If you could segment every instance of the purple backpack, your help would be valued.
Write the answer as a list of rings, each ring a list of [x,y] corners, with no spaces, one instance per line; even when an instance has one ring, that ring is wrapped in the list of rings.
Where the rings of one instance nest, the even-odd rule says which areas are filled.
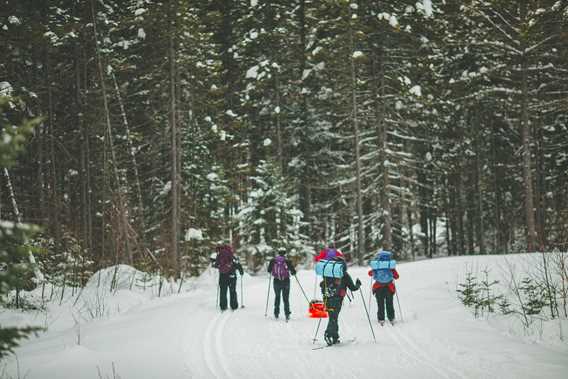
[[[282,280],[288,278],[290,276],[286,262],[285,257],[281,255],[280,255],[275,258],[275,260],[272,269],[272,276],[277,279]]]
[[[230,246],[222,246],[218,254],[217,259],[218,268],[220,273],[230,273],[233,269],[233,254],[232,250]]]

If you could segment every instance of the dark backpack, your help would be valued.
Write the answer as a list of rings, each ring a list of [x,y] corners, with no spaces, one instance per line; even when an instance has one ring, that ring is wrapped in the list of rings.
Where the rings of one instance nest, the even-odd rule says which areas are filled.
[[[342,288],[342,279],[340,278],[324,277],[322,282],[320,284],[322,291],[323,296],[327,298],[339,296]]]
[[[229,246],[225,246],[220,249],[217,257],[218,267],[220,273],[230,273],[233,269],[233,254],[232,250]]]
[[[286,279],[290,276],[287,264],[284,256],[279,255],[275,258],[274,263],[272,269],[272,276],[280,280]]]

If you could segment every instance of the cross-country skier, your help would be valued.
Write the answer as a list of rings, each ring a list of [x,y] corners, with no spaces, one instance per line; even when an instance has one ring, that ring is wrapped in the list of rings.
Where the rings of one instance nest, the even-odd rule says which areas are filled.
[[[238,271],[242,277],[244,272],[242,266],[239,262],[238,258],[234,255],[232,247],[228,245],[222,245],[217,247],[217,255],[213,266],[219,270],[220,304],[221,311],[227,310],[227,290],[229,290],[230,304],[231,309],[235,311],[238,307],[238,304],[236,286],[237,277],[236,276],[236,271]]]
[[[275,296],[274,309],[274,315],[277,320],[280,313],[280,302],[282,297],[284,308],[284,312],[287,322],[290,317],[289,295],[290,291],[290,275],[296,275],[296,271],[293,266],[290,260],[285,258],[286,251],[284,248],[280,248],[276,257],[270,260],[267,270],[269,274],[273,276],[273,284]]]
[[[338,321],[339,314],[341,310],[342,304],[348,287],[351,291],[355,291],[359,289],[361,285],[361,281],[358,278],[354,284],[351,277],[347,272],[347,266],[343,256],[337,255],[331,259],[331,261],[338,262],[343,265],[343,277],[339,278],[328,277],[324,277],[320,285],[325,306],[329,316],[328,324],[324,336],[325,341],[329,345],[335,344],[340,342],[339,338]]]
[[[376,298],[378,306],[378,320],[381,325],[384,325],[385,321],[385,304],[386,306],[386,314],[391,324],[394,324],[395,320],[395,312],[393,302],[393,298],[396,291],[394,280],[399,278],[399,274],[395,268],[388,268],[388,265],[387,268],[379,269],[373,269],[369,271],[369,276],[372,276],[375,281],[372,287],[372,291]],[[393,254],[389,251],[381,250],[377,255],[375,259],[380,262],[390,262]]]

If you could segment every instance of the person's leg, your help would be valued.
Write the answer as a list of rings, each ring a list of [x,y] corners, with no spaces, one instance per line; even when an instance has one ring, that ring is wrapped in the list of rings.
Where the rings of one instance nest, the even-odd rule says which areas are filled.
[[[227,276],[223,274],[220,274],[219,280],[220,294],[220,309],[223,311],[227,309],[227,298],[228,280]]]
[[[376,290],[376,296],[378,307],[378,312],[377,314],[379,322],[384,321],[385,319],[385,299],[386,293],[385,293],[387,289],[386,287],[382,287]]]
[[[282,286],[280,281],[275,279],[274,282],[275,301],[274,304],[274,315],[277,319],[278,318],[280,311],[280,300],[282,292]]]
[[[386,296],[385,301],[386,299],[386,310],[388,319],[392,322],[394,320],[395,316],[395,312],[394,308],[393,301],[394,294],[387,290]]]
[[[337,341],[339,337],[338,332],[338,319],[339,313],[341,309],[341,302],[340,298],[336,297],[331,297],[326,301],[326,306],[328,313],[328,324],[325,333],[325,339],[328,344],[331,344]]]
[[[290,283],[289,281],[284,283],[284,285],[282,289],[283,300],[284,306],[284,312],[287,319],[288,319],[291,312],[290,311],[289,299],[290,289]]]
[[[231,309],[235,310],[236,309],[238,308],[238,304],[236,288],[236,283],[237,279],[236,274],[234,276],[232,275],[229,280],[229,285],[230,303]]]

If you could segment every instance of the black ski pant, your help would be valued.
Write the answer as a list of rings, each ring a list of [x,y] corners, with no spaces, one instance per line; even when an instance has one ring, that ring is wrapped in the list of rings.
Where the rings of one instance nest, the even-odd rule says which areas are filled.
[[[236,288],[236,282],[237,280],[236,273],[220,273],[219,277],[220,297],[220,306],[221,310],[227,310],[227,290],[229,290],[230,303],[230,307],[234,310],[238,308],[238,304]]]
[[[274,314],[277,318],[280,313],[280,306],[281,298],[282,296],[284,307],[284,313],[286,316],[290,315],[289,299],[290,287],[290,279],[288,278],[281,280],[274,278],[273,284],[275,295],[274,310]]]
[[[389,322],[395,319],[395,314],[393,302],[393,298],[394,294],[389,290],[387,286],[384,286],[376,290],[375,295],[377,301],[378,307],[378,311],[377,315],[379,321],[385,321],[385,304],[386,306],[386,311]]]
[[[328,313],[328,322],[327,327],[325,333],[326,336],[336,341],[339,339],[338,327],[338,320],[339,314],[341,310],[343,298],[339,296],[334,296],[332,297],[324,298],[324,302]]]

